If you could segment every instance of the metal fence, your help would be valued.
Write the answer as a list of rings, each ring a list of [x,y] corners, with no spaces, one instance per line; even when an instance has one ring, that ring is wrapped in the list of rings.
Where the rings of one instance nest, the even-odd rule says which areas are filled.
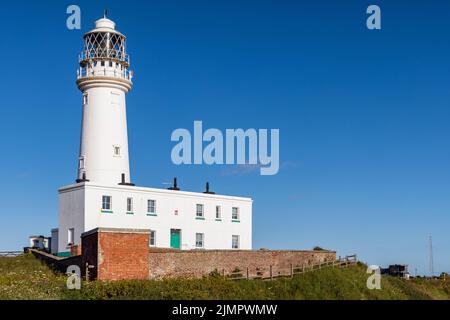
[[[16,257],[21,255],[24,253],[21,251],[3,251],[5,252],[0,252],[0,257]]]

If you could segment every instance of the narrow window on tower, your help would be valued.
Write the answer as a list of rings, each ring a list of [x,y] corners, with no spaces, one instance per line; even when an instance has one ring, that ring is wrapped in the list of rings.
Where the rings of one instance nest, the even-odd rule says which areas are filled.
[[[83,105],[87,105],[88,103],[88,95],[89,94],[85,93],[83,95]]]
[[[120,146],[113,146],[113,150],[114,154],[115,157],[119,157],[121,156],[120,151]]]
[[[79,169],[81,170],[85,168],[85,159],[84,157],[80,157],[79,160]]]

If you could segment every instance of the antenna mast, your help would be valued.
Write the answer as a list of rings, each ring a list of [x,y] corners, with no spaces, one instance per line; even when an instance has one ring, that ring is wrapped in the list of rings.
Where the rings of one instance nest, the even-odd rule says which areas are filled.
[[[434,265],[433,250],[432,237],[430,234],[429,239],[429,265],[431,277],[434,277]]]

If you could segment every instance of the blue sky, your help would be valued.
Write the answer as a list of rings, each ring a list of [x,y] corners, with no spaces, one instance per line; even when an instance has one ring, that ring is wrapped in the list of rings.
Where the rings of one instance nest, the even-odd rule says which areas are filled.
[[[408,263],[412,272],[428,273],[428,236],[433,235],[436,272],[450,271],[450,213],[450,83],[450,3],[446,1],[422,1],[420,5],[407,1],[147,1],[121,1],[78,1],[74,3],[47,1],[0,4],[3,62],[0,139],[2,149],[0,250],[15,250],[25,246],[29,234],[48,234],[50,229],[57,226],[57,188],[75,181],[81,120],[81,95],[75,85],[78,55],[82,47],[82,36],[108,7],[110,17],[128,38],[128,49],[135,74],[133,91],[127,97],[130,154],[133,182],[142,186],[163,187],[176,175],[183,190],[202,191],[206,180],[217,193],[251,196],[254,200],[254,247],[309,249],[316,245],[337,250],[339,255],[358,253],[362,260],[372,264]],[[174,166],[170,159],[172,131],[177,128],[193,129],[193,120],[202,120],[204,128],[280,128],[280,172],[274,176],[261,176],[257,170],[242,170],[234,166]],[[366,9],[369,4],[378,4],[382,11],[382,31],[370,31],[365,27]],[[66,7],[78,3],[82,12],[82,30],[69,31],[66,27]]]

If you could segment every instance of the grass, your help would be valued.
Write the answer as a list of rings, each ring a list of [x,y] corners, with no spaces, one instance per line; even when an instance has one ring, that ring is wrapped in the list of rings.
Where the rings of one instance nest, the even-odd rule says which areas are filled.
[[[54,273],[31,255],[25,255],[14,258],[0,258],[0,299],[220,299],[234,299],[239,300],[260,299],[264,300],[277,299],[317,299],[344,300],[379,299],[387,300],[396,299],[450,299],[450,283],[439,280],[413,279],[409,281],[388,277],[382,277],[382,290],[369,290],[366,286],[367,275],[365,266],[361,264],[344,269],[324,269],[287,279],[277,279],[273,281],[247,280],[230,281],[216,274],[202,279],[171,279],[155,281],[151,280],[134,280],[110,282],[83,282],[81,290],[66,290],[66,279],[64,275]]]
[[[43,264],[31,255],[24,255],[12,258],[0,257],[0,299],[60,299],[65,287],[65,279],[60,275],[54,274],[47,266]]]

